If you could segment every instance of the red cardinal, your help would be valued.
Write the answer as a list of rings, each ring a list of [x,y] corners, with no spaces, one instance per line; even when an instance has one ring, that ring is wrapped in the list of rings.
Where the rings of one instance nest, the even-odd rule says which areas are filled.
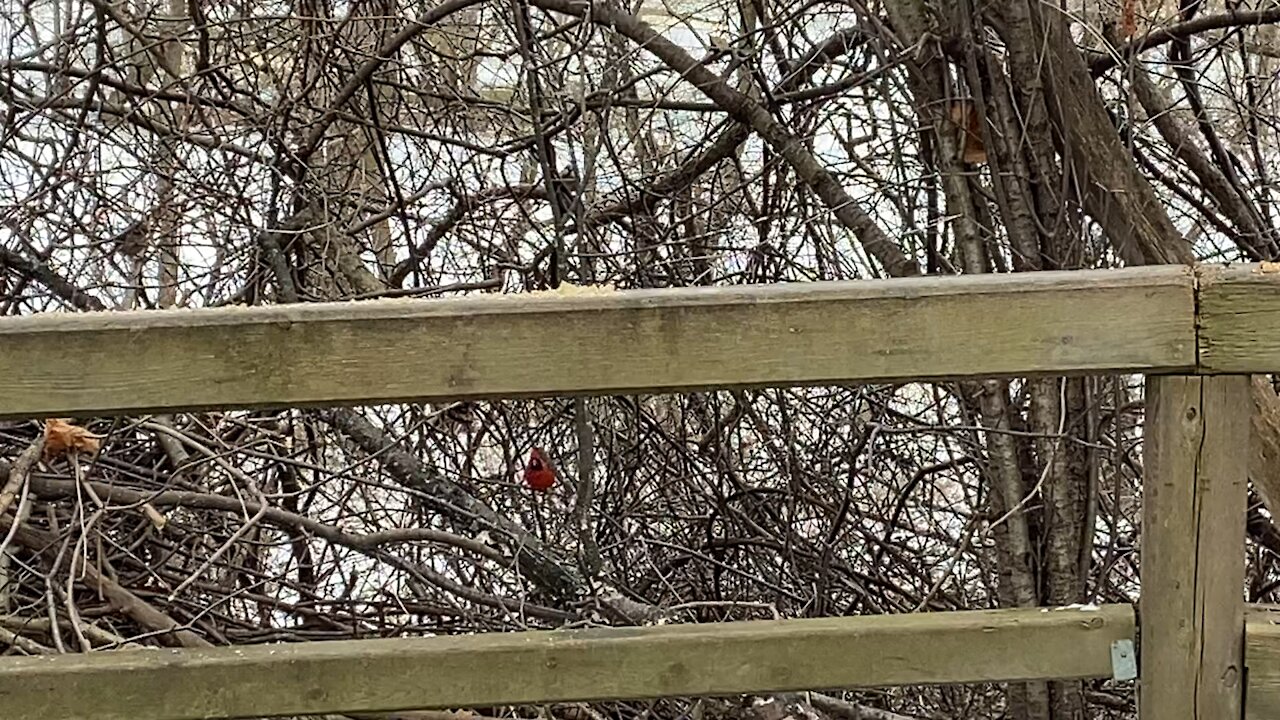
[[[529,460],[523,471],[524,482],[532,489],[541,492],[547,492],[556,482],[556,473],[554,467],[542,449],[538,447],[533,447]]]

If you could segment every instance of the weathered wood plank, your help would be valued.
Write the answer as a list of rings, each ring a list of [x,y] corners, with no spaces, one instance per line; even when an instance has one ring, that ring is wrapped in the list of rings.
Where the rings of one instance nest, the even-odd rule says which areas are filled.
[[[1247,611],[1245,631],[1245,662],[1247,669],[1247,682],[1245,716],[1246,720],[1272,720],[1280,716],[1280,608],[1273,606],[1258,607],[1254,606]]]
[[[147,720],[368,711],[583,700],[726,694],[828,688],[1111,676],[1110,646],[1114,641],[1134,638],[1134,613],[1128,604],[1097,607],[979,611],[669,626],[622,629],[487,634],[432,638],[279,644],[205,650],[152,650],[0,659],[0,705],[6,720],[94,717],[98,720]]]
[[[1250,384],[1248,376],[1170,377],[1147,378],[1147,423],[1144,435],[1144,458],[1140,620],[1141,624],[1139,711],[1140,720],[1234,720],[1240,717],[1242,699],[1246,489],[1249,439]]]
[[[1197,270],[1199,281],[1199,371],[1208,374],[1231,373],[1267,373],[1280,371],[1280,272],[1263,270],[1271,265],[1247,264],[1226,267],[1204,266]]]
[[[1186,267],[1136,269],[619,292],[601,296],[491,296],[442,300],[405,300],[225,309],[45,315],[0,319],[0,418],[226,408],[324,405],[741,387],[1107,371],[1193,371],[1195,358],[1193,277]]]

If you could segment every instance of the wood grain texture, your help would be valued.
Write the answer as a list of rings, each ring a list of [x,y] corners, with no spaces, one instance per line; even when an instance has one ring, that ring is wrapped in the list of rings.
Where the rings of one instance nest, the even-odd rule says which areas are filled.
[[[404,300],[198,310],[52,314],[0,319],[0,418],[115,414],[219,408],[305,406],[577,394],[598,394],[985,376],[1118,371],[1194,371],[1194,278],[1186,267],[1135,269],[619,292],[602,296],[505,295],[443,300]]]
[[[1091,608],[1030,609],[726,623],[601,630],[501,633],[419,639],[339,641],[193,650],[152,650],[0,659],[0,696],[5,720],[90,717],[100,720],[158,720],[477,706],[581,700],[727,694],[823,688],[1111,676],[1110,643],[1134,637],[1134,614],[1129,604]]]
[[[1199,289],[1199,371],[1203,373],[1267,373],[1280,371],[1280,271],[1264,272],[1264,265],[1248,264],[1228,267],[1203,266],[1197,270]]]
[[[1235,720],[1242,712],[1246,487],[1249,450],[1250,383],[1248,376],[1170,377],[1147,378],[1147,424],[1145,428],[1140,610],[1141,626],[1139,714],[1140,720]]]
[[[1272,720],[1280,716],[1280,607],[1250,607],[1245,628],[1245,660],[1247,669],[1247,701],[1245,711],[1245,720]]]

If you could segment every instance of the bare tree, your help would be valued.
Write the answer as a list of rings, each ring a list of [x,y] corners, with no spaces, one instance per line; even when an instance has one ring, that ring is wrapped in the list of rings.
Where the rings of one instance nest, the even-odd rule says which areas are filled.
[[[571,0],[129,3],[32,0],[3,10],[1,163],[0,311],[9,314],[541,291],[563,283],[666,287],[1280,259],[1277,1],[1233,2],[892,0],[790,4],[748,0],[651,5]],[[5,533],[0,637],[12,653],[47,653],[150,644],[193,646],[613,624],[912,612],[1135,600],[1143,398],[1139,378],[1098,376],[636,396],[74,420],[104,437],[98,454],[42,459],[39,422],[0,424],[0,495]],[[1131,716],[1132,687],[1110,681],[782,696],[754,704],[690,698],[551,707],[557,717],[779,717],[1076,719]],[[1276,600],[1280,536],[1270,519],[1280,496],[1280,398],[1257,378],[1249,600]],[[517,475],[534,445],[549,449],[562,480],[547,497],[524,490]],[[532,717],[535,708],[478,708],[491,716]]]

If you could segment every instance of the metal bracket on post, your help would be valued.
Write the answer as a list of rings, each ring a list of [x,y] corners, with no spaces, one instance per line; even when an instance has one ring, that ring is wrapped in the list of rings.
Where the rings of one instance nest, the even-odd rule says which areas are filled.
[[[1130,639],[1112,641],[1110,650],[1111,654],[1112,678],[1118,681],[1134,680],[1138,675],[1134,642]]]

